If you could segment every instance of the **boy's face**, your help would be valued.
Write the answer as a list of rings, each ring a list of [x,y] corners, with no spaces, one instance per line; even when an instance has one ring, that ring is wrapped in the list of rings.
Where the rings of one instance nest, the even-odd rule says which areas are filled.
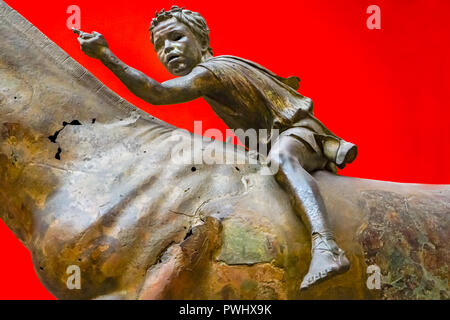
[[[201,62],[202,58],[202,46],[195,36],[187,26],[179,22],[176,18],[172,18],[159,23],[153,30],[154,48],[160,61],[169,72],[176,76],[183,76],[189,74],[195,66]]]

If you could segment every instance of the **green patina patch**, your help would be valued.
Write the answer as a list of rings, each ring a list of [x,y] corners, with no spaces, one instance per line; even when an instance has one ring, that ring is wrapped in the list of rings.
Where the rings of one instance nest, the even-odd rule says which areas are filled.
[[[241,282],[241,290],[246,292],[250,292],[258,288],[258,282],[254,280],[248,279],[246,279]]]
[[[223,243],[221,251],[217,259],[218,261],[222,261],[229,265],[262,263],[266,262],[270,262],[276,258],[276,252],[273,245],[273,237],[260,228],[256,225],[251,225],[241,220],[227,220],[223,222]]]
[[[364,191],[363,207],[367,214],[367,226],[361,235],[361,241],[366,253],[366,265],[380,265],[383,276],[382,281],[382,299],[448,299],[449,295],[448,282],[448,262],[445,251],[441,249],[445,246],[449,228],[447,216],[447,207],[431,197],[404,196],[392,192],[376,191]],[[392,212],[395,212],[396,224],[391,223]],[[428,228],[423,226],[434,226]]]

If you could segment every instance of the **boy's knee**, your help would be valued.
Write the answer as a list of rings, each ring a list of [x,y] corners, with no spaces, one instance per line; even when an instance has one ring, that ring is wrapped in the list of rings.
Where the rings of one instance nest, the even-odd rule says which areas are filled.
[[[269,157],[269,162],[277,165],[280,167],[282,167],[289,164],[302,164],[301,158],[295,155],[294,155],[288,151],[277,151],[279,152],[271,153]]]

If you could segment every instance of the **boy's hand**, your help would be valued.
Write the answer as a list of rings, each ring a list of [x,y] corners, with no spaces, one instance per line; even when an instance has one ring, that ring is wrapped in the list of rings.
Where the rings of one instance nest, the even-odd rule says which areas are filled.
[[[81,46],[81,50],[90,57],[94,58],[99,59],[103,56],[105,51],[109,48],[104,36],[94,30],[91,34],[83,32],[74,28],[73,27],[72,31],[80,36],[77,39]]]

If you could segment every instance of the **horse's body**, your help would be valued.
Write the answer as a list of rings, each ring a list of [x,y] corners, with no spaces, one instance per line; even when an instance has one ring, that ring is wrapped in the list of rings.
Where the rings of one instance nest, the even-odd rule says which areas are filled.
[[[190,164],[177,164],[170,160],[173,150],[193,144],[196,152],[210,154],[207,148],[225,145],[173,127],[142,112],[114,94],[22,17],[0,0],[0,204],[0,217],[31,252],[36,271],[44,285],[58,298],[246,298],[305,298],[324,297],[347,298],[368,298],[376,296],[365,287],[366,267],[370,258],[367,254],[364,231],[371,230],[370,210],[365,212],[370,196],[360,197],[362,191],[381,187],[409,194],[420,192],[417,186],[396,185],[345,178],[323,173],[317,176],[336,229],[339,242],[348,253],[353,267],[348,273],[330,280],[303,294],[297,293],[298,284],[308,267],[310,240],[303,225],[293,211],[285,194],[278,186],[272,176],[261,175],[262,165]],[[433,217],[416,217],[421,221],[444,218],[444,230],[433,230],[440,242],[448,238],[448,187],[429,191],[432,200],[443,201]],[[78,265],[81,271],[81,290],[67,288],[67,267]],[[224,152],[248,159],[244,149],[238,148]],[[440,273],[433,273],[429,276],[437,282],[441,279]]]

